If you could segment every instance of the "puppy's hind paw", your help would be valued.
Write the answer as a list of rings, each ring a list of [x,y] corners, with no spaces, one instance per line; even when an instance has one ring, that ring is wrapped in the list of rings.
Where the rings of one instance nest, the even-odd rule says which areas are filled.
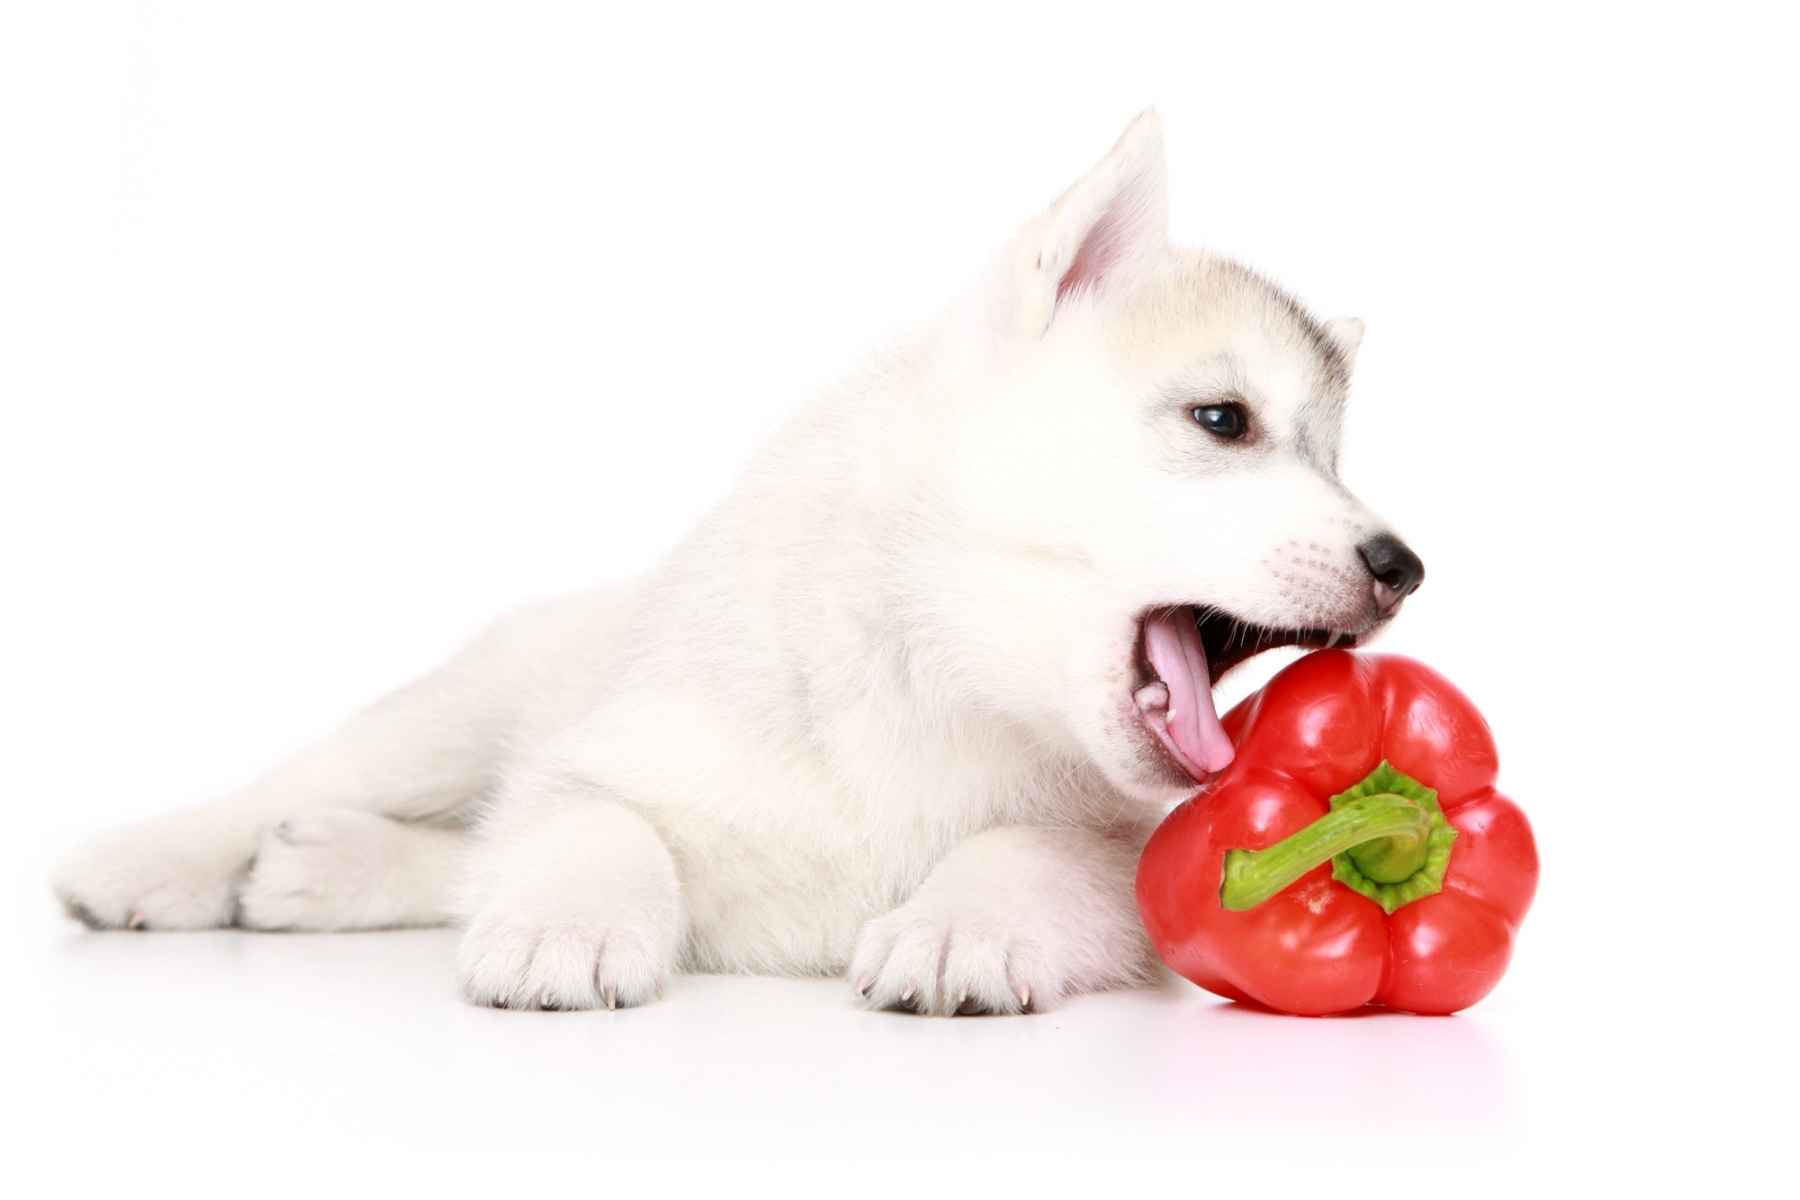
[[[201,812],[168,817],[106,835],[64,860],[52,874],[51,887],[69,915],[93,929],[182,930],[217,928],[234,923],[237,891],[249,863],[250,836]]]
[[[267,930],[345,930],[425,926],[446,923],[463,838],[454,832],[398,822],[361,810],[322,808],[301,812],[277,824],[264,836],[239,897],[239,924],[247,928]]]

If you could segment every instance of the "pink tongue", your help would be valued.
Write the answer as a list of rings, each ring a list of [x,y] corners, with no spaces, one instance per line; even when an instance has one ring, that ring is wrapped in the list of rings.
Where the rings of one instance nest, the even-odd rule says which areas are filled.
[[[1197,780],[1225,768],[1233,761],[1235,749],[1220,722],[1213,703],[1207,660],[1192,613],[1182,608],[1153,617],[1146,625],[1146,652],[1151,666],[1169,690],[1167,713],[1145,712],[1149,726]]]

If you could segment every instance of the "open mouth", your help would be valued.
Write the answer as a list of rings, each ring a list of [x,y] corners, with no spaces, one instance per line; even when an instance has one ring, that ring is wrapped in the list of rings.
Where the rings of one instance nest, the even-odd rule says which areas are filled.
[[[1146,726],[1175,763],[1197,783],[1230,765],[1235,752],[1216,711],[1211,689],[1224,674],[1260,652],[1287,646],[1318,648],[1355,645],[1356,635],[1320,628],[1275,628],[1244,621],[1211,606],[1186,605],[1151,609],[1141,618],[1137,652],[1138,682],[1132,696]]]

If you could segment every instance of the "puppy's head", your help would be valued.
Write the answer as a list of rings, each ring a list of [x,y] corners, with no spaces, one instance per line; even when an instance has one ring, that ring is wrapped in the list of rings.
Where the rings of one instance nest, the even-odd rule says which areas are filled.
[[[1218,724],[1210,690],[1222,674],[1262,649],[1356,643],[1390,619],[1424,575],[1419,559],[1338,480],[1339,431],[1362,324],[1353,320],[1319,322],[1276,287],[1233,261],[1168,247],[1160,126],[1146,113],[1098,166],[1020,233],[983,299],[980,386],[959,408],[946,440],[948,492],[984,559],[962,600],[979,606],[1001,704],[1056,721],[1116,786],[1142,799],[1168,802],[1228,765],[1233,749]]]

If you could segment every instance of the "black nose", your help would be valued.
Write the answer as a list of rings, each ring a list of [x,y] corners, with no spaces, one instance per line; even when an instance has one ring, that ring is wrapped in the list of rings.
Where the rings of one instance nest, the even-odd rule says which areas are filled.
[[[1358,553],[1375,579],[1391,589],[1396,599],[1403,598],[1417,589],[1424,579],[1424,566],[1418,556],[1400,540],[1390,534],[1379,534],[1358,546]]]

